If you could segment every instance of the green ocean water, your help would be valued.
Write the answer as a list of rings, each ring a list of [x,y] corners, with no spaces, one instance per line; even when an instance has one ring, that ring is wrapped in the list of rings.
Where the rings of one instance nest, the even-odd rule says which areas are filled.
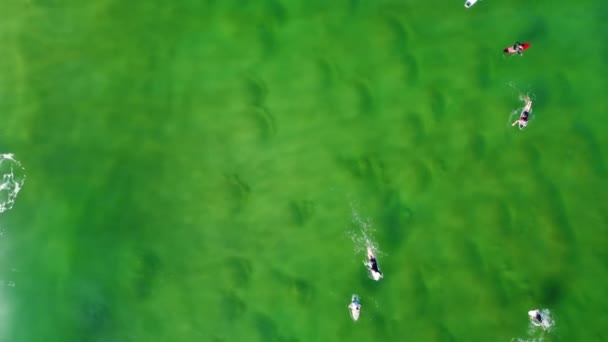
[[[0,2],[0,153],[12,153],[25,169],[25,183],[12,208],[0,214],[0,341],[539,341],[606,341],[603,330],[608,324],[608,216],[607,175],[608,47],[607,3],[601,0],[565,1],[482,0],[468,10],[462,1],[178,0],[164,3],[145,1],[4,0]],[[374,242],[385,279],[374,283],[363,266],[363,234]],[[548,307],[556,323],[546,334],[530,328],[527,310]],[[534,101],[530,126],[522,132],[510,125],[523,105],[518,96],[528,93]],[[352,322],[346,309],[353,292],[362,298],[360,321]],[[533,43],[523,56],[503,56],[501,50],[517,41]]]

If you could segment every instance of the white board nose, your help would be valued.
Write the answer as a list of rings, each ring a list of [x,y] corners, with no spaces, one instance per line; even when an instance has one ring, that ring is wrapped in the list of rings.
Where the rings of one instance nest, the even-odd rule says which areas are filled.
[[[478,0],[467,0],[465,3],[465,8],[469,8],[473,6]]]

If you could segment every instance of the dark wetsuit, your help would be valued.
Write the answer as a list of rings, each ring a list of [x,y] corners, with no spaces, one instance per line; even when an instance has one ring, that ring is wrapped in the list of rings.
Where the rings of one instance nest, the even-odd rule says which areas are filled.
[[[529,111],[525,110],[521,113],[519,121],[519,128],[522,129],[527,125],[529,117]]]
[[[516,42],[513,47],[518,54],[521,54],[523,50],[523,45],[521,43],[517,42]]]
[[[383,274],[379,270],[377,262],[375,258],[371,258],[370,261],[370,266],[371,270],[376,272],[380,274]]]

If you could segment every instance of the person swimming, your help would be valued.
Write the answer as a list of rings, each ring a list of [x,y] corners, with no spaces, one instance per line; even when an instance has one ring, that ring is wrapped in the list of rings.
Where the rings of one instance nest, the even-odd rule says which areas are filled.
[[[530,320],[532,324],[538,327],[542,327],[543,329],[547,329],[551,327],[552,323],[551,319],[545,314],[544,316],[541,310],[535,309],[537,310],[530,310],[528,313]]]
[[[529,117],[531,110],[532,106],[532,102],[530,98],[527,96],[525,96],[521,99],[525,101],[525,106],[522,111],[520,115],[519,119],[514,122],[513,122],[512,126],[514,126],[519,123],[519,128],[522,129],[526,127],[528,123]]]
[[[529,316],[532,322],[536,324],[542,324],[542,317],[539,310],[533,310],[529,312]]]
[[[368,256],[368,260],[366,264],[371,275],[374,280],[378,281],[383,278],[383,274],[379,269],[376,257],[373,253],[372,249],[369,247],[367,248]]]

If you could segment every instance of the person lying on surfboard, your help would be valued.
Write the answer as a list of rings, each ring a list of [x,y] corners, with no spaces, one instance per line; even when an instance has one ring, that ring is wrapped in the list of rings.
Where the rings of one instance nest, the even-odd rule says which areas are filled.
[[[361,309],[361,305],[359,299],[359,297],[355,294],[353,294],[351,298],[351,302],[349,306],[348,306],[351,316],[351,318],[356,322],[359,318]]]
[[[529,43],[523,43],[517,42],[512,46],[510,46],[504,49],[503,52],[506,53],[511,54],[516,53],[520,55],[522,55],[522,52],[527,49],[530,45]]]
[[[379,269],[377,261],[375,256],[372,251],[371,247],[368,246],[367,250],[368,260],[366,264],[371,275],[374,280],[378,281],[383,278],[383,274]]]
[[[525,106],[522,111],[520,115],[519,119],[514,122],[513,122],[512,126],[514,126],[519,123],[519,128],[522,129],[526,127],[528,123],[529,117],[530,111],[531,113],[532,102],[530,98],[527,95],[522,98],[523,101],[525,101]]]
[[[551,318],[547,316],[546,311],[544,315],[542,311],[537,309],[535,309],[537,310],[532,310],[528,312],[529,317],[531,322],[534,326],[540,327],[544,329],[548,329],[552,327],[552,322]]]
[[[521,55],[523,51],[523,44],[519,42],[516,42],[513,47],[516,51],[517,53]]]

